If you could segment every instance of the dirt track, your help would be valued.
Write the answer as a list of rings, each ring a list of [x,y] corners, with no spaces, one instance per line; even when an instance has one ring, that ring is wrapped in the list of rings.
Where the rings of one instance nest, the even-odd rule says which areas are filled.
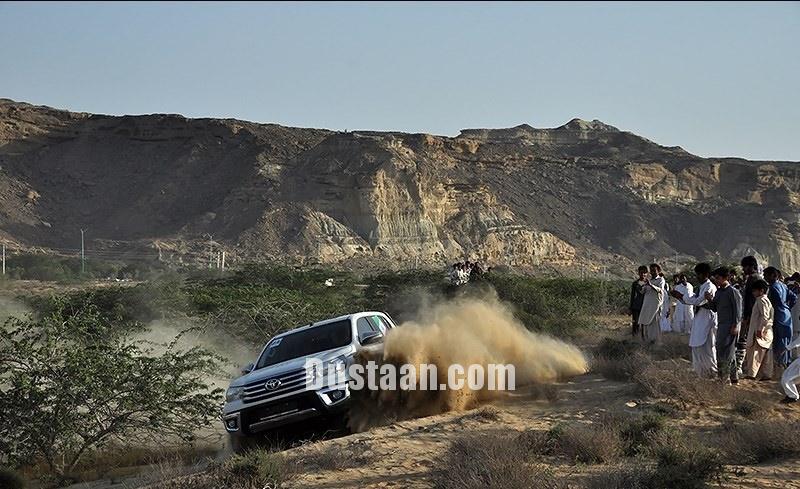
[[[403,422],[346,437],[303,446],[291,451],[294,456],[313,452],[329,445],[335,446],[345,457],[364,446],[376,455],[374,461],[362,467],[303,473],[288,485],[294,488],[310,487],[330,489],[359,487],[366,488],[431,488],[431,477],[450,441],[462,434],[488,433],[493,431],[511,429],[520,431],[528,429],[546,430],[558,422],[591,421],[604,412],[636,411],[640,406],[629,408],[625,403],[638,401],[630,384],[610,381],[596,375],[585,375],[559,387],[559,400],[552,402],[542,399],[530,391],[519,392],[510,398],[495,404],[498,409],[499,420],[483,419],[480,410],[447,414]],[[732,477],[724,487],[751,488],[780,488],[799,487],[800,467],[793,461],[744,468],[744,476]],[[554,466],[557,473],[566,476],[575,484],[603,466],[565,464]],[[688,428],[708,427],[719,423],[718,413],[698,411],[690,414],[680,422]],[[800,409],[794,416],[800,418]]]

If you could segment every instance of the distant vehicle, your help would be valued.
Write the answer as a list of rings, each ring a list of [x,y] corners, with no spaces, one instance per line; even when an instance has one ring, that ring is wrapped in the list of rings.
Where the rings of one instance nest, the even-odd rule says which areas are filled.
[[[333,368],[345,372],[358,348],[383,341],[384,335],[396,325],[387,314],[379,312],[361,312],[318,322],[279,334],[268,341],[254,364],[250,364],[242,370],[243,375],[232,381],[226,393],[226,401],[223,411],[223,421],[234,450],[239,451],[251,445],[254,438],[263,436],[273,430],[303,421],[321,417],[341,421],[346,417],[350,394],[346,380],[335,385],[324,385],[319,389],[310,389],[315,373],[306,369],[306,360],[312,358],[321,360],[326,370]]]

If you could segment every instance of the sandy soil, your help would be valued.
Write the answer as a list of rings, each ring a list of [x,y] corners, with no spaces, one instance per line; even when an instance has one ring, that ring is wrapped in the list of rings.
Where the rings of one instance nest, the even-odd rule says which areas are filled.
[[[427,488],[431,487],[431,476],[450,441],[462,434],[488,433],[499,430],[547,429],[558,422],[590,421],[605,412],[632,412],[642,408],[631,385],[607,380],[596,375],[585,375],[559,387],[559,399],[555,403],[540,398],[530,391],[523,391],[494,404],[499,414],[499,420],[488,420],[479,415],[481,410],[447,414],[403,422],[346,437],[303,446],[291,451],[297,455],[321,449],[325,445],[334,445],[345,455],[358,445],[366,445],[376,456],[373,462],[364,467],[301,474],[288,485],[294,488]],[[779,488],[800,487],[800,466],[794,461],[741,468],[743,476],[733,476],[724,487],[747,488]],[[706,427],[719,424],[723,415],[713,411],[696,411],[688,414],[680,423],[691,429]],[[576,483],[602,466],[556,466],[556,472],[567,476]],[[800,409],[791,413],[793,418],[800,420]],[[630,408],[625,404],[635,402],[638,406]]]
[[[635,387],[632,383],[611,381],[595,374],[586,374],[557,386],[543,395],[542,389],[527,388],[521,389],[493,402],[487,416],[485,408],[401,421],[344,437],[303,444],[284,452],[294,463],[293,468],[297,473],[286,486],[292,488],[431,488],[436,471],[449,444],[460,435],[529,430],[546,430],[560,422],[593,422],[606,413],[632,413],[644,411],[656,400],[638,398]],[[728,467],[728,478],[722,486],[733,488],[800,488],[800,465],[794,460],[745,467],[735,466]],[[725,421],[744,422],[744,418],[734,413],[727,407],[690,407],[671,423],[698,434],[720,430]],[[756,382],[744,381],[735,389],[753,391],[776,403],[769,416],[800,423],[800,407],[780,405],[777,401],[782,399],[775,382]],[[301,463],[304,458],[314,459],[315,453],[330,451],[343,457],[372,454],[370,462],[356,467],[324,470]],[[583,480],[609,467],[602,465],[583,465],[548,459],[556,474],[567,479],[572,487],[580,487]],[[593,337],[585,337],[579,342],[584,346],[596,342],[597,338],[610,335],[622,337],[627,326],[624,318],[607,318]],[[131,479],[119,485],[89,484],[81,487],[99,488],[140,486]],[[690,368],[689,362],[680,359],[677,368]],[[672,337],[671,341],[681,343],[686,337]]]
[[[481,415],[481,410],[457,412],[400,422],[345,437],[301,446],[290,451],[291,455],[304,455],[333,446],[345,456],[365,446],[376,456],[372,462],[362,467],[322,471],[303,472],[288,485],[293,488],[429,488],[438,463],[451,441],[460,435],[510,430],[522,431],[530,429],[545,430],[560,422],[592,422],[605,413],[633,413],[643,410],[651,400],[638,399],[633,384],[611,381],[594,374],[587,374],[557,386],[555,400],[545,399],[537,389],[522,389],[492,404],[498,415],[496,420]],[[744,467],[732,467],[724,487],[739,488],[800,488],[800,465],[795,460]],[[744,420],[727,408],[689,408],[680,419],[670,421],[687,430],[701,433],[717,429],[727,420]],[[780,395],[774,382],[742,382],[736,389],[758,392],[767,399],[775,399],[775,409],[770,416],[800,423],[800,407],[779,405]],[[576,484],[604,466],[578,465],[556,462],[555,471]],[[614,321],[607,325],[621,335],[625,322]],[[689,362],[681,361],[681,368],[690,368]]]

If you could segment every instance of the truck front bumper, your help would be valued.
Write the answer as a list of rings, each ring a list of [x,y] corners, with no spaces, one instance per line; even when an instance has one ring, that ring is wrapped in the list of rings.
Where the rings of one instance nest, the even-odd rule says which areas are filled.
[[[350,393],[349,388],[345,385],[324,388],[318,391],[305,391],[293,396],[271,402],[244,407],[242,410],[224,415],[223,420],[226,430],[231,434],[248,435],[278,428],[317,417],[342,415],[346,410],[350,401]]]

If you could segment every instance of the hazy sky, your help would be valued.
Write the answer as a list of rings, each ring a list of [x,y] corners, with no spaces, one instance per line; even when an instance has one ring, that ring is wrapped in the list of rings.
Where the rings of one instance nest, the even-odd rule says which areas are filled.
[[[60,4],[0,2],[0,97],[80,111],[114,114],[166,112],[195,116],[229,117],[290,125],[342,129],[395,130],[455,135],[461,128],[514,126],[525,122],[537,127],[556,127],[574,118],[598,119],[666,145],[679,145],[698,155],[800,160],[800,3],[628,4],[280,4],[90,3]]]

